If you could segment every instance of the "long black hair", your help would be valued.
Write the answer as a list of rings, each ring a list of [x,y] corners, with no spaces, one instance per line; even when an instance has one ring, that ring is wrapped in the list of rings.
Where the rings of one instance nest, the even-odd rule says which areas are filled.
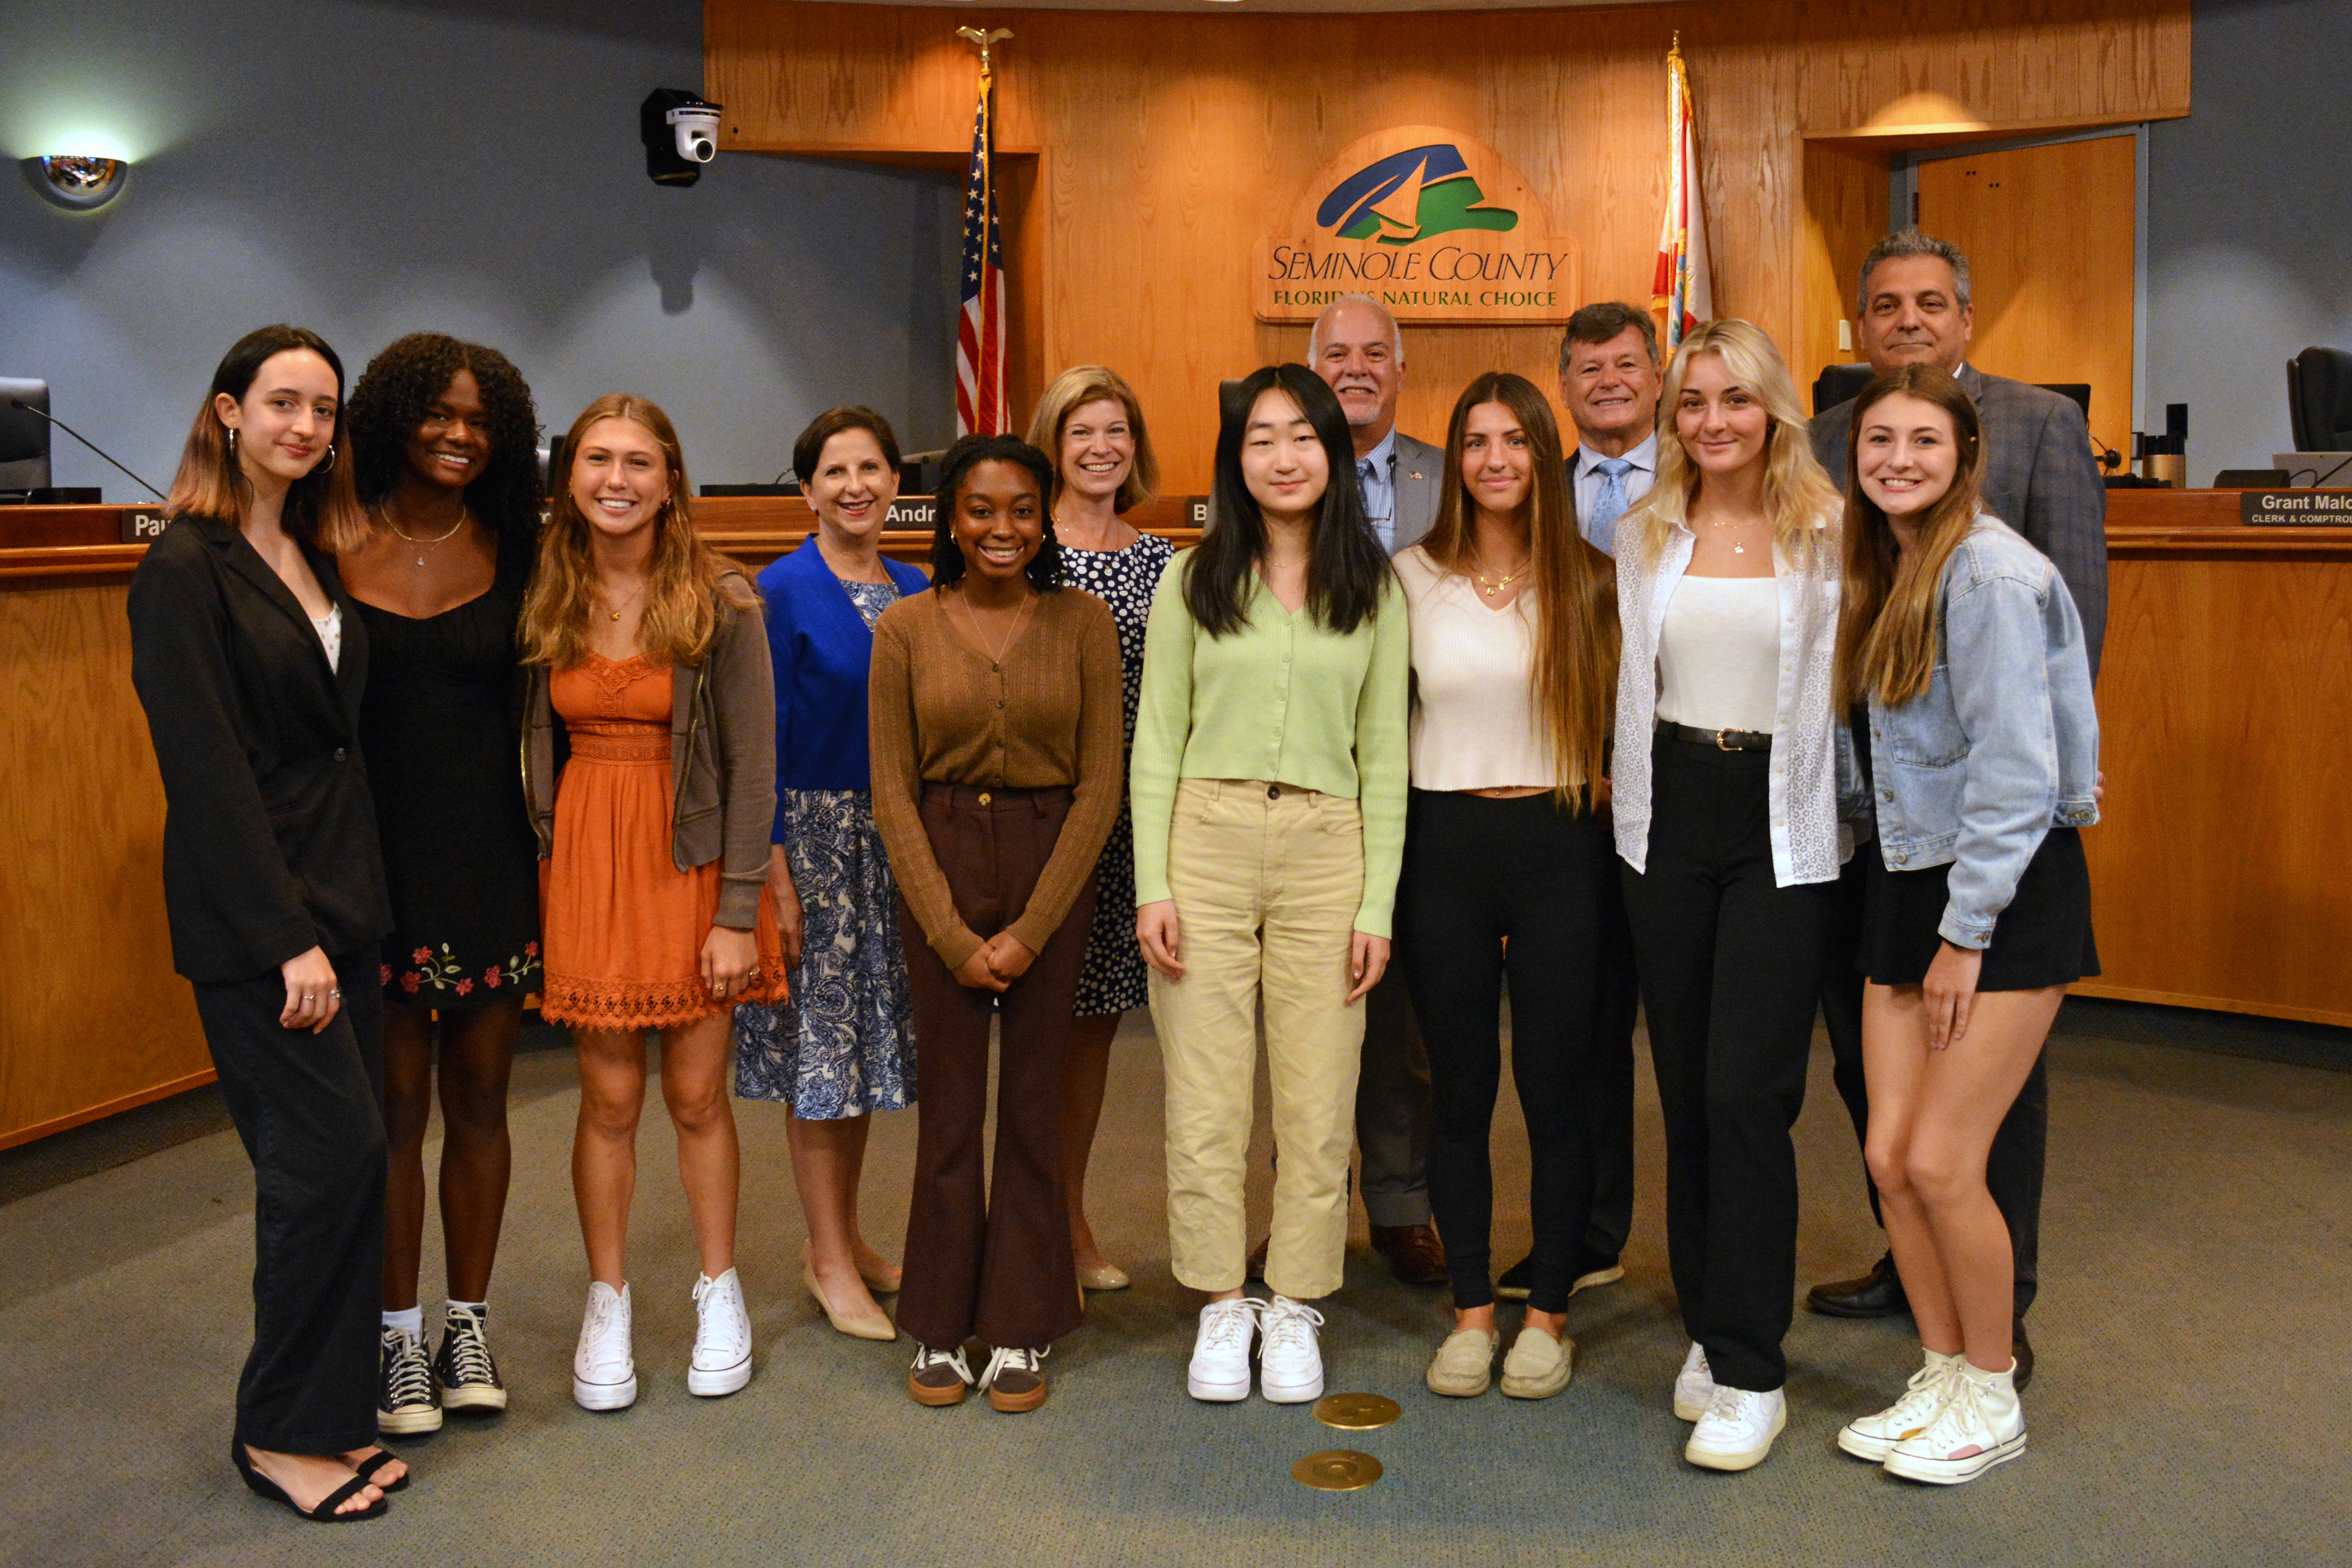
[[[937,484],[935,531],[930,552],[933,584],[942,586],[960,582],[967,564],[954,536],[953,521],[963,484],[982,462],[1009,461],[1027,470],[1037,483],[1042,536],[1040,548],[1024,570],[1030,585],[1041,593],[1058,589],[1064,582],[1060,550],[1046,498],[1052,493],[1054,465],[1045,454],[1018,437],[1008,435],[961,437],[945,453]]]
[[[1307,606],[1324,626],[1345,637],[1376,613],[1389,564],[1365,510],[1349,426],[1337,396],[1315,372],[1296,363],[1265,366],[1232,385],[1222,400],[1209,527],[1191,559],[1183,586],[1186,606],[1198,625],[1212,637],[1242,630],[1265,533],[1260,509],[1242,476],[1241,453],[1250,416],[1262,393],[1277,388],[1296,403],[1321,442],[1328,459],[1329,478],[1310,536]]]
[[[353,387],[350,402],[358,499],[364,504],[378,505],[394,490],[405,466],[408,447],[436,400],[444,396],[459,370],[473,374],[486,409],[491,451],[482,473],[466,487],[465,502],[483,523],[502,536],[533,539],[539,531],[543,503],[536,452],[538,423],[532,393],[516,366],[500,353],[441,333],[424,331],[403,335],[374,356]]]

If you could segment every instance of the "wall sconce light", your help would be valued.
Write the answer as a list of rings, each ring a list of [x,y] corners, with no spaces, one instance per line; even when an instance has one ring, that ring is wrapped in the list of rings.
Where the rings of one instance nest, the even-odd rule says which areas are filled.
[[[21,165],[27,182],[43,199],[62,209],[78,212],[92,211],[106,205],[119,196],[126,184],[131,163],[126,160],[103,156],[70,155],[42,155],[23,160]]]

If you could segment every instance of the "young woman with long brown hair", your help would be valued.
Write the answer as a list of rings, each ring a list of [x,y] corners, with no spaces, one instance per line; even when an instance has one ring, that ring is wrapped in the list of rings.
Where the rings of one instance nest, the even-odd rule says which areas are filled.
[[[1666,1135],[1668,1252],[1682,1318],[1692,1343],[1672,1393],[1676,1415],[1695,1423],[1685,1458],[1701,1468],[1738,1471],[1762,1461],[1786,1421],[1782,1342],[1791,1318],[1798,1197],[1791,1130],[1801,1105],[1816,1000],[1829,958],[1835,882],[1853,839],[1843,816],[1860,803],[1840,791],[1843,742],[1831,703],[1838,595],[1838,497],[1810,450],[1804,416],[1785,364],[1766,333],[1745,321],[1715,320],[1685,339],[1664,377],[1658,481],[1615,533],[1622,641],[1612,775],[1616,840]]]
[[[1485,1393],[1498,1344],[1489,1244],[1494,1200],[1489,1140],[1502,1064],[1498,1016],[1507,973],[1512,1013],[1512,1068],[1529,1141],[1533,1274],[1526,1322],[1506,1362],[1501,1387],[1511,1397],[1545,1398],[1567,1386],[1573,1359],[1565,1320],[1584,1217],[1591,1207],[1596,1033],[1604,880],[1616,876],[1607,825],[1594,814],[1613,704],[1617,634],[1612,567],[1577,530],[1559,433],[1543,393],[1519,375],[1493,372],[1472,382],[1454,405],[1445,449],[1448,479],[1430,535],[1394,558],[1412,630],[1411,798],[1398,906],[1400,952],[1430,1058],[1434,1110],[1429,1165],[1432,1203],[1446,1250],[1456,1321],[1426,1373],[1431,1391],[1461,1397]]]
[[[375,1447],[374,1392],[385,1171],[378,943],[393,925],[357,728],[367,673],[367,639],[337,574],[333,555],[367,533],[352,491],[341,361],[315,332],[282,325],[248,333],[222,359],[198,412],[165,510],[172,520],[140,563],[129,595],[133,683],[147,716],[166,798],[163,874],[175,969],[190,981],[224,1100],[256,1170],[255,1341],[239,1380],[231,1460],[250,1489],[322,1522],[377,1517],[407,1468]]]
[[[699,1325],[686,1380],[690,1393],[719,1396],[742,1387],[751,1373],[750,1324],[733,1260],[740,1157],[728,1091],[731,1010],[739,1001],[776,1001],[785,991],[782,942],[766,882],[775,800],[773,682],[758,597],[749,579],[695,534],[683,454],[667,416],[646,400],[611,394],[583,411],[563,443],[552,510],[522,616],[523,656],[530,669],[524,748],[525,785],[544,865],[544,1017],[572,1026],[583,1084],[572,1174],[592,1277],[574,1367],[574,1398],[586,1409],[621,1409],[636,1397],[625,1252],[649,1030],[661,1034],[661,1074],[702,1269],[693,1289]]]
[[[357,497],[373,526],[367,541],[338,562],[370,639],[370,682],[361,721],[395,920],[383,967],[389,1155],[378,1426],[395,1435],[438,1430],[445,1411],[503,1411],[509,1395],[488,1344],[488,1291],[509,1184],[507,1088],[525,992],[537,986],[540,943],[534,843],[517,773],[517,620],[534,557],[542,507],[532,396],[516,367],[498,352],[429,331],[399,338],[375,356],[352,389],[350,410]],[[418,1291],[426,1186],[423,1153],[437,1072],[444,1131],[438,1184],[446,1284],[438,1351],[429,1352]]]
[[[1874,378],[1853,405],[1837,674],[1839,702],[1854,710],[1857,748],[1874,799],[1878,843],[1865,862],[1864,1051],[1870,1113],[1867,1152],[1890,1242],[1922,1340],[1924,1363],[1896,1404],[1841,1430],[1840,1447],[1916,1480],[1959,1484],[2022,1452],[2026,1434],[2012,1376],[2013,1247],[1985,1179],[1991,1141],[2037,1059],[2068,984],[2098,972],[2080,827],[2095,821],[2097,728],[2083,624],[2055,565],[1980,505],[1983,447],[1976,409],[1958,382],[1936,365],[1907,365]]]

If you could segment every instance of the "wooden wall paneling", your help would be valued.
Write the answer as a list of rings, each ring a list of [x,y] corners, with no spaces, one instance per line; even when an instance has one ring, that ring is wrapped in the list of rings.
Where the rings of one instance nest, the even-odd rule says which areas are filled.
[[[142,714],[131,687],[126,586],[116,584],[0,591],[0,683],[10,734],[0,753],[0,967],[7,975],[5,1004],[0,1006],[0,1148],[210,1079],[212,1071],[187,985],[172,973],[161,884],[162,794]]]
[[[1943,5],[1896,10],[1870,0],[1806,0],[1801,16],[1801,65],[1798,115],[1803,135],[1811,137],[2025,132],[2179,117],[2189,112],[2190,0],[1954,0]]]
[[[2110,611],[2099,690],[2106,791],[2100,824],[2084,835],[2094,879],[2094,918],[2104,973],[2075,987],[2084,994],[2244,1011],[2352,1026],[2352,967],[2342,960],[2352,900],[2333,857],[2319,851],[2352,816],[2352,785],[2340,724],[2313,719],[2352,712],[2352,574],[2341,555],[2321,567],[2282,555],[2218,560],[2199,550],[2138,552],[2122,537],[2110,561]]]
[[[1890,194],[1888,158],[1865,149],[1822,142],[1807,142],[1802,155],[1803,202],[1797,327],[1791,335],[1790,362],[1801,393],[1808,393],[1812,381],[1827,365],[1860,360],[1859,350],[1838,347],[1839,326],[1853,321],[1856,268],[1872,246],[1886,235]]]
[[[1969,258],[1976,310],[1969,363],[1989,372],[2035,384],[2089,382],[2091,430],[2105,446],[2128,453],[2132,410],[2136,196],[2134,138],[2128,134],[1921,163],[1917,170],[1920,226],[1960,245]],[[2063,224],[2046,221],[2053,212],[2067,215]]]

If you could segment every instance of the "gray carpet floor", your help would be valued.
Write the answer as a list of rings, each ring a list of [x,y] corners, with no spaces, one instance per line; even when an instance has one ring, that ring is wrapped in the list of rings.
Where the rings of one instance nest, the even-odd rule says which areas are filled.
[[[509,1414],[401,1446],[419,1477],[383,1521],[330,1531],[248,1496],[225,1462],[228,1411],[247,1332],[252,1188],[240,1148],[202,1100],[0,1160],[1,1562],[11,1563],[1233,1563],[1434,1564],[1463,1561],[1743,1564],[2312,1563],[2351,1562],[2352,1090],[2342,1035],[2075,1003],[2053,1042],[2053,1128],[2029,1454],[1965,1489],[1913,1488],[1835,1452],[1836,1426],[1886,1401],[1916,1361],[1907,1320],[1857,1324],[1795,1314],[1789,1430],[1765,1466],[1729,1478],[1686,1468],[1665,1394],[1684,1349],[1664,1263],[1656,1119],[1643,1069],[1640,1200],[1626,1279],[1572,1303],[1576,1381],[1551,1402],[1436,1399],[1420,1375],[1447,1321],[1439,1293],[1394,1283],[1355,1236],[1346,1289],[1324,1306],[1329,1387],[1388,1394],[1404,1411],[1389,1429],[1349,1436],[1320,1427],[1305,1407],[1196,1405],[1182,1387],[1196,1301],[1167,1274],[1156,1046],[1140,1015],[1121,1035],[1092,1183],[1098,1234],[1139,1283],[1103,1296],[1052,1358],[1053,1397],[1034,1415],[918,1408],[902,1393],[906,1349],[834,1335],[796,1283],[801,1225],[777,1107],[745,1104],[742,1262],[761,1354],[754,1383],[730,1400],[696,1401],[683,1388],[695,1263],[657,1099],[646,1121],[632,1251],[642,1399],[630,1412],[593,1416],[572,1405],[567,1374],[584,1280],[565,1166],[576,1098],[568,1052],[544,1048],[519,1060],[513,1117],[517,1177],[493,1298],[492,1334],[514,1395]],[[1799,1279],[1854,1272],[1879,1250],[1822,1046],[1799,1135],[1806,1196]],[[914,1116],[880,1118],[870,1152],[867,1228],[887,1251],[902,1234]],[[1352,1445],[1381,1459],[1385,1479],[1353,1495],[1307,1491],[1287,1472],[1308,1451]],[[1524,1247],[1524,1145],[1507,1091],[1496,1137],[1502,1258]],[[437,1243],[428,1239],[425,1296],[438,1301]]]

